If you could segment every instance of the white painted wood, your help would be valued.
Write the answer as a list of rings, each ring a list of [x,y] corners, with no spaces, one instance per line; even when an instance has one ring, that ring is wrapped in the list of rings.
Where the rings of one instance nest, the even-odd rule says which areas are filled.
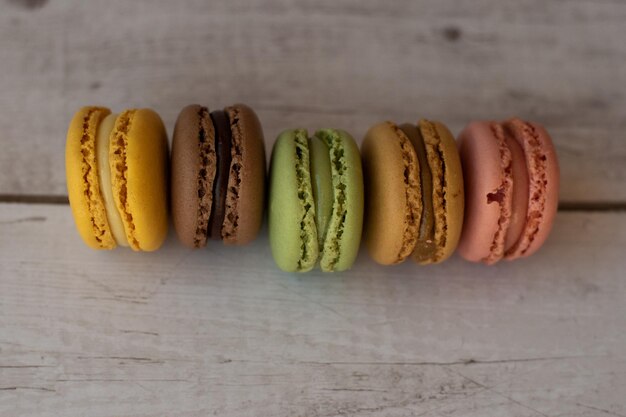
[[[249,247],[234,248],[212,243],[206,250],[190,251],[179,246],[172,235],[161,251],[143,255],[122,249],[110,252],[93,252],[80,242],[67,205],[0,205],[0,416],[340,416],[573,416],[626,416],[626,259],[626,216],[622,213],[559,213],[554,232],[541,252],[527,260],[490,267],[473,265],[456,258],[440,266],[421,267],[408,263],[394,267],[378,267],[362,253],[352,271],[335,275],[316,273],[293,275],[281,273],[273,265],[265,233]]]
[[[448,1],[375,1],[233,0],[204,1],[132,0],[89,1],[73,0],[4,0],[0,14],[0,194],[65,194],[63,152],[66,127],[74,111],[82,105],[100,103],[119,111],[129,106],[150,106],[161,113],[171,133],[177,112],[193,101],[215,107],[243,100],[258,111],[266,132],[268,150],[276,134],[285,128],[334,126],[347,129],[360,139],[369,126],[382,119],[409,121],[425,116],[446,122],[456,134],[469,120],[517,115],[544,123],[555,138],[562,166],[562,200],[570,202],[626,201],[626,142],[624,138],[626,68],[626,3],[619,1],[551,0],[504,1],[496,0]]]

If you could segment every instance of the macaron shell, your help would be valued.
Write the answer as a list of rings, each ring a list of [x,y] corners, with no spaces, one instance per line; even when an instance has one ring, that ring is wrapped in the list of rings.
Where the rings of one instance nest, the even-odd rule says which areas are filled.
[[[544,243],[551,231],[558,207],[558,201],[560,181],[560,174],[557,155],[551,137],[543,127],[537,124],[524,122],[518,120],[517,123],[524,123],[524,132],[530,136],[526,138],[527,142],[520,143],[525,152],[529,176],[530,190],[527,220],[527,225],[518,242],[506,255],[506,259],[514,259],[528,256],[536,252]],[[538,189],[538,193],[533,193],[533,178]],[[542,194],[545,199],[542,206],[540,202],[541,198],[537,194]],[[536,143],[537,147],[536,152],[532,148],[531,143]]]
[[[466,201],[462,232],[458,247],[459,254],[468,261],[478,262],[482,261],[490,256],[492,244],[497,231],[501,211],[499,205],[488,201],[487,195],[500,187],[504,179],[504,174],[500,165],[501,156],[498,144],[493,138],[489,122],[472,122],[459,134],[458,145],[463,173]]]
[[[232,133],[231,163],[226,200],[226,211],[222,229],[222,237],[225,244],[243,245],[249,243],[257,236],[262,224],[265,194],[266,164],[264,138],[261,124],[255,112],[245,104],[236,104],[225,109],[229,119]]]
[[[276,263],[280,269],[289,272],[304,272],[313,268],[317,260],[319,251],[317,233],[315,221],[315,211],[309,167],[309,161],[308,140],[306,131],[301,129],[283,131],[278,137],[273,148],[270,170],[269,211],[269,238],[272,254]]]
[[[171,206],[173,222],[179,240],[186,246],[192,248],[205,246],[208,234],[208,226],[213,196],[212,191],[216,172],[215,131],[207,108],[199,105],[189,105],[182,110],[177,119],[173,135],[171,161]]]
[[[333,193],[333,202],[332,213],[328,226],[326,237],[321,248],[320,265],[321,269],[326,272],[347,270],[351,267],[357,257],[360,244],[363,221],[364,203],[364,193],[362,168],[359,150],[352,136],[343,130],[333,129],[321,129],[315,136],[322,139],[326,144],[329,152]]]
[[[436,254],[432,261],[436,263],[442,262],[451,256],[457,248],[462,229],[464,212],[464,189],[462,168],[456,142],[453,136],[446,126],[439,122],[434,121],[420,120],[419,125],[425,144],[433,181],[433,208],[435,219],[435,242],[437,246]]]
[[[150,109],[126,110],[120,114],[111,135],[110,160],[112,175],[113,191],[118,209],[121,213],[130,246],[135,250],[153,251],[160,247],[167,235],[167,180],[166,176],[168,149],[166,131],[159,115]]]
[[[116,245],[108,223],[104,202],[100,192],[96,156],[95,141],[97,130],[102,120],[110,113],[109,109],[102,107],[84,107],[75,114],[69,126],[66,142],[66,173],[68,193],[71,208],[79,234],[88,246],[95,249],[113,249]]]
[[[371,257],[380,264],[389,265],[402,262],[411,254],[417,241],[421,210],[421,195],[418,163],[416,153],[405,134],[392,122],[383,122],[374,126],[367,132],[361,148],[366,197],[366,214],[364,226],[365,242]]]
[[[524,153],[518,142],[514,139],[507,137],[506,142],[509,148],[511,156],[511,163],[513,180],[511,208],[511,215],[504,242],[504,251],[509,251],[520,238],[526,225],[526,218],[528,209],[529,193],[529,186],[528,173]]]

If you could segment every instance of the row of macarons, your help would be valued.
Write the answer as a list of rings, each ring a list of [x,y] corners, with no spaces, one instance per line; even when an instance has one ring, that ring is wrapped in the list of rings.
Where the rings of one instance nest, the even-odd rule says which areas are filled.
[[[328,128],[310,134],[304,129],[290,129],[280,133],[273,146],[268,176],[262,125],[254,111],[243,103],[212,111],[199,104],[183,108],[175,124],[170,154],[166,129],[159,115],[151,109],[132,109],[113,114],[107,107],[85,106],[74,115],[68,130],[66,146],[66,171],[69,200],[79,233],[87,245],[95,249],[112,249],[119,245],[145,251],[157,250],[166,239],[170,212],[179,242],[191,248],[202,248],[211,240],[220,240],[226,245],[244,245],[255,239],[261,227],[267,206],[271,252],[279,268],[291,272],[305,272],[317,267],[326,272],[348,270],[357,258],[362,236],[371,258],[383,265],[399,264],[410,257],[419,264],[441,263],[457,250],[464,259],[488,264],[528,256],[541,247],[550,232],[558,204],[559,174],[558,160],[549,134],[538,124],[514,118],[502,122],[484,121],[468,123],[456,140],[444,123],[424,119],[399,125],[389,121],[377,123],[367,131],[360,149],[352,136],[344,130]]]

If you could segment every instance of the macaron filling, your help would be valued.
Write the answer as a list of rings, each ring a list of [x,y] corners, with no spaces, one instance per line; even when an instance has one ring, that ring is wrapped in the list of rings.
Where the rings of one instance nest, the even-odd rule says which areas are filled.
[[[420,174],[422,205],[422,210],[417,241],[412,256],[415,261],[422,264],[431,262],[436,253],[436,246],[434,240],[434,230],[435,220],[433,210],[433,179],[427,156],[423,137],[420,131],[415,125],[408,124],[404,124],[400,126],[411,142],[415,151],[420,167]]]
[[[115,202],[113,191],[111,176],[111,168],[109,162],[110,137],[114,127],[117,116],[116,114],[110,114],[101,121],[96,133],[96,154],[100,192],[103,199],[107,218],[113,237],[117,244],[125,247],[129,246],[122,219]]]
[[[297,129],[294,134],[295,150],[295,163],[298,197],[300,204],[300,239],[301,243],[300,252],[300,258],[297,265],[297,271],[304,272],[311,270],[315,265],[318,255],[317,228],[315,220],[315,202],[312,192],[309,151],[307,134],[305,130],[301,129]]]
[[[528,178],[528,171],[526,167],[524,152],[519,143],[507,134],[506,141],[507,145],[511,154],[511,159],[513,182],[511,197],[511,217],[505,239],[504,246],[504,250],[505,258],[507,253],[521,237],[526,223],[526,218],[528,206],[529,185]]]
[[[231,161],[231,149],[232,135],[229,121],[225,111],[216,111],[209,113],[215,128],[215,145],[217,164],[216,176],[213,185],[213,202],[211,208],[211,213],[209,223],[209,237],[212,239],[222,240],[222,227],[224,220],[226,209],[226,199]]]
[[[341,254],[342,239],[344,234],[347,212],[347,204],[348,170],[344,156],[345,152],[342,140],[338,132],[332,129],[324,129],[315,133],[315,138],[324,142],[328,150],[327,154],[329,159],[332,196],[330,200],[332,205],[332,212],[326,227],[322,224],[322,232],[318,226],[318,234],[323,233],[322,243],[320,247],[320,266],[322,271],[329,272],[334,271],[339,261]],[[321,204],[316,198],[316,209]]]
[[[434,229],[434,239],[436,250],[431,262],[439,262],[444,255],[446,246],[448,243],[448,202],[447,198],[448,188],[446,160],[444,153],[442,141],[439,130],[435,123],[427,120],[420,120],[419,126],[425,145],[428,162],[432,175],[433,185],[432,199],[433,203],[433,211],[435,220]]]
[[[319,247],[323,248],[324,242],[326,238],[328,226],[333,212],[333,190],[331,176],[331,166],[329,148],[321,138],[315,136],[308,139],[310,159],[310,167],[313,197],[315,204],[315,216]]]
[[[406,203],[404,217],[404,230],[402,240],[402,244],[397,256],[395,263],[399,263],[405,260],[414,250],[418,239],[418,232],[421,219],[420,201],[421,199],[421,189],[419,169],[419,163],[414,149],[406,134],[394,123],[386,122],[394,131],[402,152],[403,173],[403,177],[405,188],[405,199]]]
[[[198,206],[197,221],[194,239],[194,246],[196,248],[205,246],[208,238],[209,230],[209,222],[212,208],[213,198],[213,189],[215,177],[215,170],[210,169],[210,165],[214,165],[216,159],[215,144],[215,139],[209,136],[209,126],[212,122],[207,107],[200,107],[198,111],[198,162],[199,166],[197,178],[197,188]]]
[[[111,170],[111,176],[114,200],[123,222],[127,240],[131,248],[135,250],[142,250],[135,235],[135,227],[130,209],[128,200],[127,177],[128,168],[126,159],[126,152],[128,141],[128,136],[136,110],[126,110],[117,117],[113,130],[110,137],[109,154],[109,162]]]

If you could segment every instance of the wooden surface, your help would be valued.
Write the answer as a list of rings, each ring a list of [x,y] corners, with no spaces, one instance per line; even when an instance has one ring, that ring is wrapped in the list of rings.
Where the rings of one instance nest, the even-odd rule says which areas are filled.
[[[581,0],[468,1],[274,0],[165,1],[0,0],[0,283],[0,417],[36,416],[95,417],[306,416],[475,416],[626,417],[626,70],[626,2]],[[265,231],[249,248],[227,248],[217,243],[195,253],[180,247],[172,235],[159,253],[139,254],[126,250],[94,252],[82,245],[65,201],[64,134],[74,110],[85,104],[105,104],[117,111],[131,106],[149,106],[160,112],[170,132],[182,106],[195,102],[217,107],[243,100],[258,111],[266,133],[268,152],[278,131],[293,126],[346,128],[359,139],[370,125],[385,118],[403,122],[426,116],[446,122],[456,134],[469,120],[517,115],[544,123],[554,137],[562,166],[562,209],[547,245],[531,259],[489,267],[473,265],[456,258],[440,266],[378,267],[362,252],[352,271],[337,275],[280,273],[273,264]]]
[[[626,282],[623,271],[626,230],[623,213],[561,213],[546,248],[529,260],[492,267],[471,265],[456,258],[438,267],[422,268],[408,263],[395,267],[378,267],[362,253],[352,271],[339,275],[278,273],[272,262],[265,233],[249,248],[227,248],[217,243],[200,252],[183,249],[172,236],[159,253],[137,254],[128,251],[94,252],[85,247],[75,233],[70,211],[63,205],[4,205],[0,209],[0,416],[48,415],[53,416],[340,416],[621,416],[626,415]]]
[[[445,121],[455,134],[472,119],[505,118],[515,114],[545,124],[554,137],[561,160],[563,177],[562,202],[625,202],[626,115],[626,3],[618,1],[566,0],[376,1],[229,0],[211,1],[90,1],[0,0],[0,133],[3,145],[0,167],[13,175],[0,175],[0,194],[65,195],[63,151],[66,129],[73,112],[85,104],[104,104],[118,111],[130,106],[151,106],[162,115],[171,133],[178,112],[192,101],[218,108],[242,100],[258,111],[270,143],[281,130],[291,127],[341,127],[361,138],[369,126],[385,118],[402,122],[427,117]]]

